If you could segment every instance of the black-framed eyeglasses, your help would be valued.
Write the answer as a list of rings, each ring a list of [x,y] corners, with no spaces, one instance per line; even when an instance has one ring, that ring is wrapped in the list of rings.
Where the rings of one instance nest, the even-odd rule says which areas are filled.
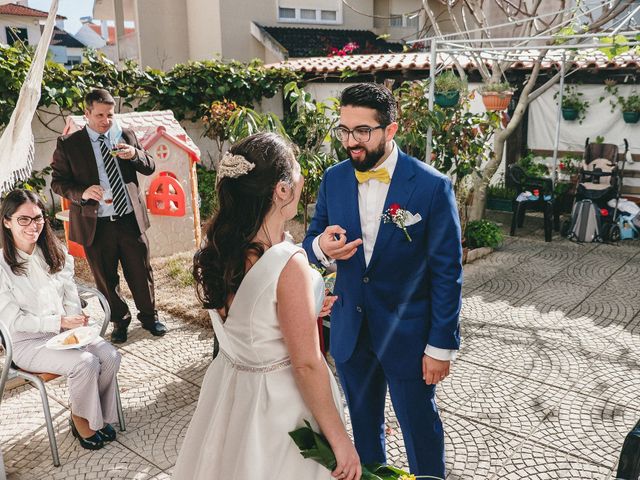
[[[334,137],[342,142],[347,143],[350,135],[352,135],[355,141],[360,143],[364,143],[368,142],[371,138],[371,134],[374,130],[381,129],[385,129],[387,125],[379,125],[375,127],[363,126],[357,127],[352,130],[342,126],[335,127],[333,130]]]
[[[12,218],[16,218],[16,222],[21,226],[27,226],[31,225],[32,222],[34,222],[38,225],[40,225],[44,223],[46,218],[42,215],[38,215],[34,217],[27,216],[9,217]]]

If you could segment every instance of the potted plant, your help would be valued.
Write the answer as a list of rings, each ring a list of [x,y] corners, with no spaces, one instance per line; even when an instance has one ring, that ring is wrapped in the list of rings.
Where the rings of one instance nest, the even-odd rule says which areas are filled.
[[[471,221],[467,224],[465,231],[465,235],[467,246],[471,249],[484,247],[495,248],[499,247],[502,243],[504,239],[504,235],[501,229],[496,223],[483,219],[479,220]]]
[[[622,111],[624,122],[632,124],[637,123],[640,119],[640,95],[635,91],[625,97],[619,94],[619,90],[614,80],[605,80],[605,90],[616,99],[614,100],[616,101],[610,100],[612,113],[614,110],[616,105],[619,105]],[[600,101],[602,101],[604,97],[600,97]]]
[[[516,192],[512,189],[506,187],[503,181],[494,185],[489,185],[487,192],[487,208],[493,210],[508,212],[512,212],[513,201],[516,196]]]
[[[540,163],[535,161],[535,156],[532,152],[528,152],[528,153],[519,159],[517,163],[521,166],[525,173],[529,177],[537,177],[535,178],[547,177],[549,174],[549,169],[544,163]]]
[[[589,106],[589,102],[583,99],[583,93],[579,92],[576,86],[570,84],[566,89],[563,95],[561,108],[562,110],[562,115],[565,120],[570,121],[578,120],[580,124],[584,120],[586,112]]]
[[[637,123],[640,119],[640,96],[636,93],[632,93],[626,98],[622,97],[620,100],[620,103],[622,110],[624,122],[632,124]]]
[[[436,76],[434,84],[435,96],[435,103],[441,107],[445,108],[454,106],[458,104],[460,96],[460,92],[464,89],[465,85],[464,81],[452,71],[448,70]]]
[[[501,111],[507,109],[511,100],[514,90],[508,82],[501,82],[499,83],[485,83],[480,87],[479,92],[482,96],[482,98],[485,108],[490,111]]]

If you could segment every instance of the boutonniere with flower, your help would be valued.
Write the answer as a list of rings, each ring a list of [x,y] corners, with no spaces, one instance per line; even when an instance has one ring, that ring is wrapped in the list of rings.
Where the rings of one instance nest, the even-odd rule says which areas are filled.
[[[381,217],[384,223],[392,223],[402,230],[408,241],[411,242],[412,240],[407,230],[407,227],[419,222],[421,219],[420,213],[412,214],[407,210],[402,209],[400,205],[396,203],[392,203],[386,211],[384,211]]]

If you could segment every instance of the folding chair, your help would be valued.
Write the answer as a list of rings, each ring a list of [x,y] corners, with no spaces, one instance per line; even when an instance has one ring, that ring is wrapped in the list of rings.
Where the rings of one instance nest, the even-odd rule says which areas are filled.
[[[23,370],[16,366],[12,360],[12,344],[11,337],[8,327],[0,320],[0,346],[4,346],[5,354],[4,364],[0,376],[0,403],[3,396],[7,379],[22,378],[38,388],[41,397],[54,466],[59,467],[60,463],[56,439],[46,390],[45,383],[61,376],[49,373],[36,373]],[[78,285],[78,290],[83,308],[87,305],[88,299],[95,296],[99,301],[105,313],[100,335],[104,336],[110,320],[111,312],[106,298],[94,288]],[[118,384],[116,378],[116,394],[117,410],[120,427],[120,431],[126,431],[125,420],[122,407]]]

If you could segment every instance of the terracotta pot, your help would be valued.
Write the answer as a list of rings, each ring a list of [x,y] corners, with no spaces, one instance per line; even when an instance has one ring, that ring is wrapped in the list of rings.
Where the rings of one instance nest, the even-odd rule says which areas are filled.
[[[511,100],[513,93],[502,93],[486,92],[482,94],[483,104],[488,111],[501,111],[507,109]]]

